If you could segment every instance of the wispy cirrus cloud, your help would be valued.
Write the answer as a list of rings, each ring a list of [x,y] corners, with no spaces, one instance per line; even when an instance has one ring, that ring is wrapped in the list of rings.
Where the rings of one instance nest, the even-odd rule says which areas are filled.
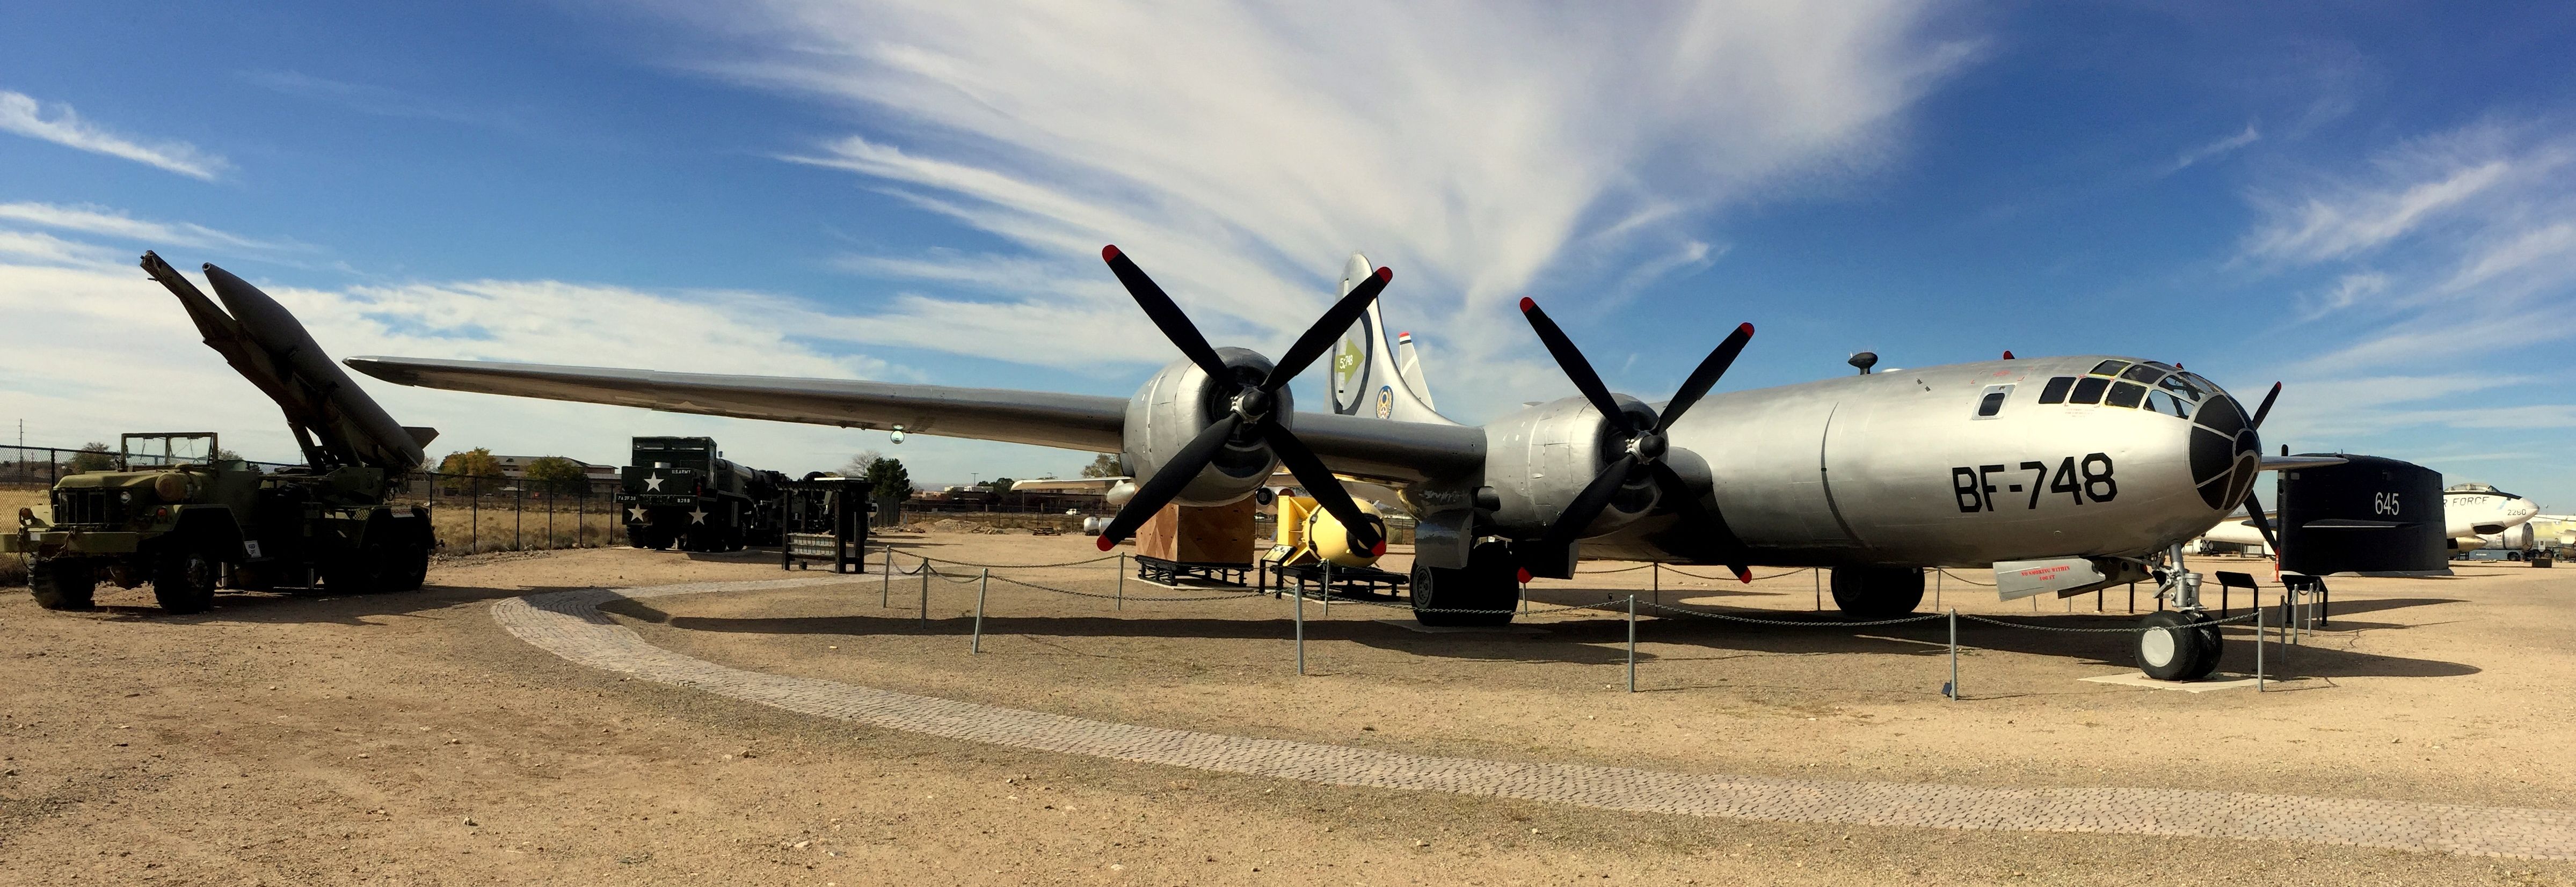
[[[2241,132],[2221,138],[2182,153],[2167,172],[2177,172],[2202,162],[2230,153],[2259,141],[2261,136],[2255,124],[2250,121]]]
[[[91,205],[70,206],[32,202],[0,203],[0,221],[51,229],[109,236],[150,246],[221,246],[260,250],[284,250],[305,248],[300,244],[284,240],[259,240],[191,223],[160,222],[135,218],[117,210]]]
[[[1077,363],[1169,358],[1160,342],[1137,342],[1135,310],[1098,265],[1101,244],[1118,243],[1189,308],[1214,339],[1276,349],[1324,307],[1343,257],[1356,248],[1398,271],[1386,305],[1398,325],[1432,324],[1447,372],[1528,377],[1537,387],[1564,388],[1553,369],[1534,363],[1508,302],[1565,282],[1693,272],[1720,254],[1694,226],[1713,208],[1846,181],[1894,152],[1907,106],[1971,54],[1972,45],[1932,35],[1927,4],[1905,0],[1770,7],[1685,3],[1579,9],[1530,4],[1350,5],[952,4],[775,0],[716,16],[679,8],[671,13],[726,38],[694,65],[722,77],[839,102],[865,115],[858,131],[781,153],[788,160],[861,174],[885,192],[1003,239],[1019,252],[1005,258],[1045,270],[984,286],[963,265],[992,261],[988,254],[879,255],[866,271],[913,284],[876,322],[908,325],[993,323],[1017,332],[1024,316],[1049,318],[1066,345],[1026,358]],[[1583,286],[1565,292],[1559,313],[1577,319],[1605,295]],[[1039,278],[1097,283],[1033,293],[1019,283]],[[951,335],[982,354],[979,336]]]
[[[184,141],[141,142],[115,133],[81,118],[69,105],[55,104],[50,118],[43,103],[23,93],[0,89],[0,130],[59,144],[76,149],[134,161],[210,182],[231,168],[223,157],[209,154]]]

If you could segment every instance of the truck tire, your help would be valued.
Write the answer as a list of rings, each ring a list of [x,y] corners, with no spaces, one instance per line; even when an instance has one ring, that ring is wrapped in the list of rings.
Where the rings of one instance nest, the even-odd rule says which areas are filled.
[[[392,563],[388,567],[386,573],[387,591],[417,591],[424,585],[430,554],[429,546],[423,541],[416,539],[404,545],[395,546]]]
[[[360,548],[324,565],[320,571],[324,587],[333,594],[356,595],[392,589],[391,575],[396,572],[394,546],[379,542],[369,542]]]
[[[220,572],[220,565],[204,552],[187,547],[164,555],[155,562],[151,579],[155,598],[165,612],[172,614],[195,614],[210,609]]]
[[[96,583],[96,567],[87,561],[74,558],[33,560],[30,566],[30,588],[36,603],[42,608],[52,610],[88,610],[94,606],[93,596]]]

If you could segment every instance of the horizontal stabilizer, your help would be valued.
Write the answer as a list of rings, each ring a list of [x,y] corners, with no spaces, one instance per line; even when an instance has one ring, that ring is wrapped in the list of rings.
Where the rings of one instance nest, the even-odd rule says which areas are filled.
[[[403,430],[421,447],[426,448],[438,437],[439,433],[435,428],[408,426],[404,426]]]

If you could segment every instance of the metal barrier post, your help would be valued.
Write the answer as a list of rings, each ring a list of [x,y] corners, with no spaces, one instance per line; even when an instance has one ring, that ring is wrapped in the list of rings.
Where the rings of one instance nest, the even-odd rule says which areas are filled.
[[[513,510],[513,551],[524,551],[522,534],[524,511],[524,483],[510,487],[514,495]]]
[[[1636,693],[1636,597],[1632,593],[1628,596],[1627,627],[1627,656],[1626,671],[1627,693]]]
[[[895,571],[894,562],[894,554],[890,542],[885,552],[885,564],[881,574],[882,579],[881,588],[881,608],[890,608],[890,590],[891,578]]]
[[[1935,597],[1936,609],[1940,609],[1942,605],[1945,570],[1935,568]]]
[[[1127,576],[1126,555],[1121,551],[1118,555],[1117,577],[1114,609],[1123,611],[1123,595],[1124,583]]]
[[[1329,607],[1332,596],[1332,562],[1326,559],[1322,564],[1321,576],[1322,586],[1321,591],[1322,611],[1325,616],[1329,617]]]
[[[1294,630],[1297,672],[1300,676],[1306,674],[1306,660],[1304,644],[1304,629],[1303,606],[1305,595],[1301,585],[1294,606]]]
[[[980,577],[970,653],[980,653],[980,637],[985,608],[986,597],[989,586],[989,568],[984,568]]]
[[[2257,632],[2255,647],[2256,664],[2255,673],[2259,693],[2267,690],[2264,657],[2264,648],[2267,638],[2267,632],[2262,608],[2257,597],[2254,608],[2256,620],[2255,625]]]
[[[468,554],[475,553],[479,545],[479,521],[480,477],[475,475],[470,485],[470,500],[469,509],[470,515]]]
[[[1959,684],[1957,617],[1956,609],[1951,607],[1948,611],[1950,681],[1945,687],[1945,695],[1955,702],[1960,699]]]
[[[927,602],[932,573],[931,565],[926,559],[921,568],[920,601],[919,621],[921,626],[926,628],[928,624]]]
[[[1815,588],[1815,610],[1821,613],[1822,585],[1822,573],[1820,568],[1810,568],[1813,573]]]
[[[1660,562],[1650,562],[1650,586],[1654,603],[1660,606]]]

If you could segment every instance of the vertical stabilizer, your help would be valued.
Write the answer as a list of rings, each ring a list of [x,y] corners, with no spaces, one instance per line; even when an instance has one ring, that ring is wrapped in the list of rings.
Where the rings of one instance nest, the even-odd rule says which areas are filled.
[[[1386,343],[1382,313],[1374,301],[1335,349],[1330,387],[1336,413],[1438,424],[1458,424],[1435,411],[1421,378],[1408,333],[1401,348],[1402,357]],[[1363,254],[1354,253],[1346,264],[1339,289],[1344,295],[1375,269]]]

